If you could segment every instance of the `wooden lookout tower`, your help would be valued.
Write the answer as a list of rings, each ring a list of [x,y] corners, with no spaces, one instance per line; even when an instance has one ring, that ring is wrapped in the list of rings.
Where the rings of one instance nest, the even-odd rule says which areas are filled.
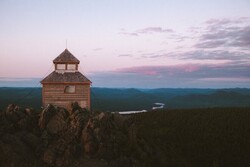
[[[78,67],[80,62],[76,57],[74,57],[66,48],[60,55],[53,60],[54,66],[55,66],[55,70],[41,81],[42,87],[42,102],[43,106],[50,104],[57,106],[62,107],[69,109],[72,102],[78,102],[80,107],[90,109],[90,89],[91,81],[78,71]]]

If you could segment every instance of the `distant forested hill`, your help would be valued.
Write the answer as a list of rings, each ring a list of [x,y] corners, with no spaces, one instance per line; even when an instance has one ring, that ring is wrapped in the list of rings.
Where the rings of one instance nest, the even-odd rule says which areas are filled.
[[[6,108],[8,104],[16,104],[20,106],[31,107],[38,109],[41,107],[42,103],[41,101],[42,97],[41,92],[41,88],[15,88],[3,87],[1,88],[0,89],[0,109],[2,109]]]
[[[167,109],[186,108],[202,108],[225,107],[250,107],[250,89],[237,88],[231,89],[173,89],[169,88],[151,89],[147,89],[123,88],[125,89],[117,88],[91,88],[91,94],[92,110],[111,111],[143,110],[144,109],[149,110],[153,107],[156,102],[164,103]],[[4,109],[8,104],[13,103],[17,104],[21,106],[26,106],[33,107],[37,109],[41,108],[41,88],[0,88],[0,108]]]
[[[225,107],[250,107],[250,89],[242,89],[238,88],[232,89],[168,89],[164,88],[158,89],[120,89],[98,88],[92,88],[92,104],[94,109],[101,109],[113,111],[118,110],[136,110],[151,109],[156,102],[164,103],[167,109],[186,108],[202,108]]]

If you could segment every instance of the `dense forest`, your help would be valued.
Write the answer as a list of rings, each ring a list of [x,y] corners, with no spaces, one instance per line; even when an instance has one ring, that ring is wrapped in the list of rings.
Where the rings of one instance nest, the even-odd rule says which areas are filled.
[[[156,152],[151,154],[157,154],[157,159],[153,160],[149,157],[144,157],[138,153],[137,156],[149,162],[153,162],[152,166],[176,166],[209,167],[250,166],[250,108],[215,108],[213,109],[200,109],[178,110],[173,110],[152,112],[137,114],[132,117],[137,121],[138,129],[138,137],[146,140],[150,146],[154,147]]]

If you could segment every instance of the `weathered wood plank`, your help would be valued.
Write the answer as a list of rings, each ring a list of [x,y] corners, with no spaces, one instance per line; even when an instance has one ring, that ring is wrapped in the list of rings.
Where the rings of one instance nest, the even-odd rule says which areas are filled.
[[[63,83],[61,84],[43,84],[42,94],[43,100],[43,105],[50,104],[56,105],[57,106],[64,107],[68,108],[69,107],[71,103],[76,101],[80,104],[86,106],[88,109],[90,106],[90,85],[79,84]],[[75,93],[66,93],[64,92],[65,88],[68,85],[75,85]]]

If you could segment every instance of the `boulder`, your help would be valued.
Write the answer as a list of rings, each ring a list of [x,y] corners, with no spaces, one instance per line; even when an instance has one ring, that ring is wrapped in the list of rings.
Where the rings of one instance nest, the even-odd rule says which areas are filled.
[[[49,104],[46,108],[44,108],[40,115],[39,124],[40,129],[43,130],[45,129],[47,125],[51,118],[55,115],[56,111],[55,107],[54,106]]]
[[[46,130],[49,134],[54,135],[60,135],[65,128],[66,128],[67,124],[68,114],[67,110],[66,110],[62,108],[56,108],[52,105],[48,105],[41,113],[39,121],[39,126],[41,130]]]

